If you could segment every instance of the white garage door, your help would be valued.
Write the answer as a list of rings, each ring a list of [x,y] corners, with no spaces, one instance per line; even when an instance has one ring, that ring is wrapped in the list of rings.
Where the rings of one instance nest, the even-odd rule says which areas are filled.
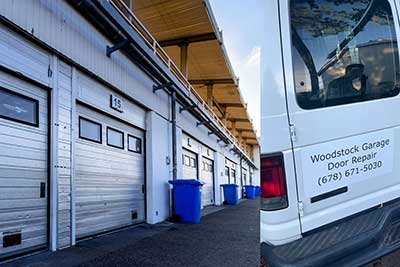
[[[0,236],[0,259],[16,254],[28,251],[47,247],[47,230],[48,220],[47,216],[48,188],[48,101],[47,91],[0,71]]]
[[[182,173],[183,177],[181,178],[186,179],[198,179],[197,170],[197,164],[198,166],[197,159],[197,154],[185,149],[184,148],[182,154],[182,158],[183,172]]]
[[[76,214],[77,234],[78,238],[121,227],[145,221],[145,205],[144,184],[145,180],[144,163],[144,132],[126,124],[82,106],[78,106],[78,116],[77,121],[79,129],[76,145]]]
[[[204,184],[202,187],[202,204],[203,208],[205,206],[214,205],[214,164],[212,160],[203,157],[202,166],[202,174],[201,179]]]

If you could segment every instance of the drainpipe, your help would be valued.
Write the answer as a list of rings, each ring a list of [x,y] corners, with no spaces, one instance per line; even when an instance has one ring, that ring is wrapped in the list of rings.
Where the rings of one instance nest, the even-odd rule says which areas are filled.
[[[175,89],[174,89],[171,94],[171,109],[172,129],[172,154],[173,176],[172,174],[173,180],[177,180],[177,145],[176,126],[177,128],[176,119],[176,93]]]
[[[240,174],[241,190],[241,195],[243,199],[244,194],[243,193],[243,180],[242,165],[242,160],[243,158],[241,154],[240,157]]]

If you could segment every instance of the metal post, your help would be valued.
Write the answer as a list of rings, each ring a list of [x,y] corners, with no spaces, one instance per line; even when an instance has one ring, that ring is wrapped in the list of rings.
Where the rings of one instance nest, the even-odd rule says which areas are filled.
[[[58,89],[58,58],[54,55],[52,58],[52,80],[51,101],[51,105],[50,109],[51,113],[50,144],[50,211],[50,230],[49,247],[51,251],[57,251],[58,230],[57,220],[58,214],[58,175],[57,171],[58,155],[58,122],[59,124],[58,115],[58,96],[59,98]]]

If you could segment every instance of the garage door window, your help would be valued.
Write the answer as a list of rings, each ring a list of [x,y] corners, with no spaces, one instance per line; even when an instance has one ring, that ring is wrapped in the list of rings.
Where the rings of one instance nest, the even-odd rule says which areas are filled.
[[[5,119],[30,125],[38,127],[39,125],[39,102],[36,100],[14,92],[7,90],[3,88],[0,88],[0,117]]]
[[[195,158],[190,158],[190,167],[195,168],[196,166],[196,162]]]
[[[107,145],[110,146],[117,148],[124,149],[124,133],[115,129],[108,127],[107,128]]]
[[[184,157],[183,165],[188,166],[190,166],[190,157],[186,155]]]
[[[102,126],[101,124],[85,118],[81,117],[79,119],[79,137],[82,139],[99,143],[102,143]]]
[[[229,176],[229,167],[225,167],[225,175],[228,176]]]
[[[400,70],[399,63],[398,46],[395,28],[395,22],[389,2],[385,0],[334,1],[330,0],[292,0],[290,12],[291,20],[293,61],[296,95],[299,106],[305,109],[311,109],[352,103],[396,96],[400,90]]]
[[[128,135],[128,149],[129,151],[141,154],[142,152],[142,140],[140,138],[130,135]]]
[[[236,183],[236,172],[233,168],[231,171],[231,176]]]

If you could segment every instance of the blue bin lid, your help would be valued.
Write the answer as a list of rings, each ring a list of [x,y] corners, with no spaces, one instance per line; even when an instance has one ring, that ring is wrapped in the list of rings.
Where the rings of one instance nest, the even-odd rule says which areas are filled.
[[[174,180],[170,180],[167,182],[173,185],[189,185],[200,186],[204,184],[200,181],[195,179],[178,179]]]
[[[254,187],[255,188],[257,186],[251,185],[244,185],[244,187]]]
[[[221,184],[221,186],[226,187],[239,187],[239,185],[235,184]]]

